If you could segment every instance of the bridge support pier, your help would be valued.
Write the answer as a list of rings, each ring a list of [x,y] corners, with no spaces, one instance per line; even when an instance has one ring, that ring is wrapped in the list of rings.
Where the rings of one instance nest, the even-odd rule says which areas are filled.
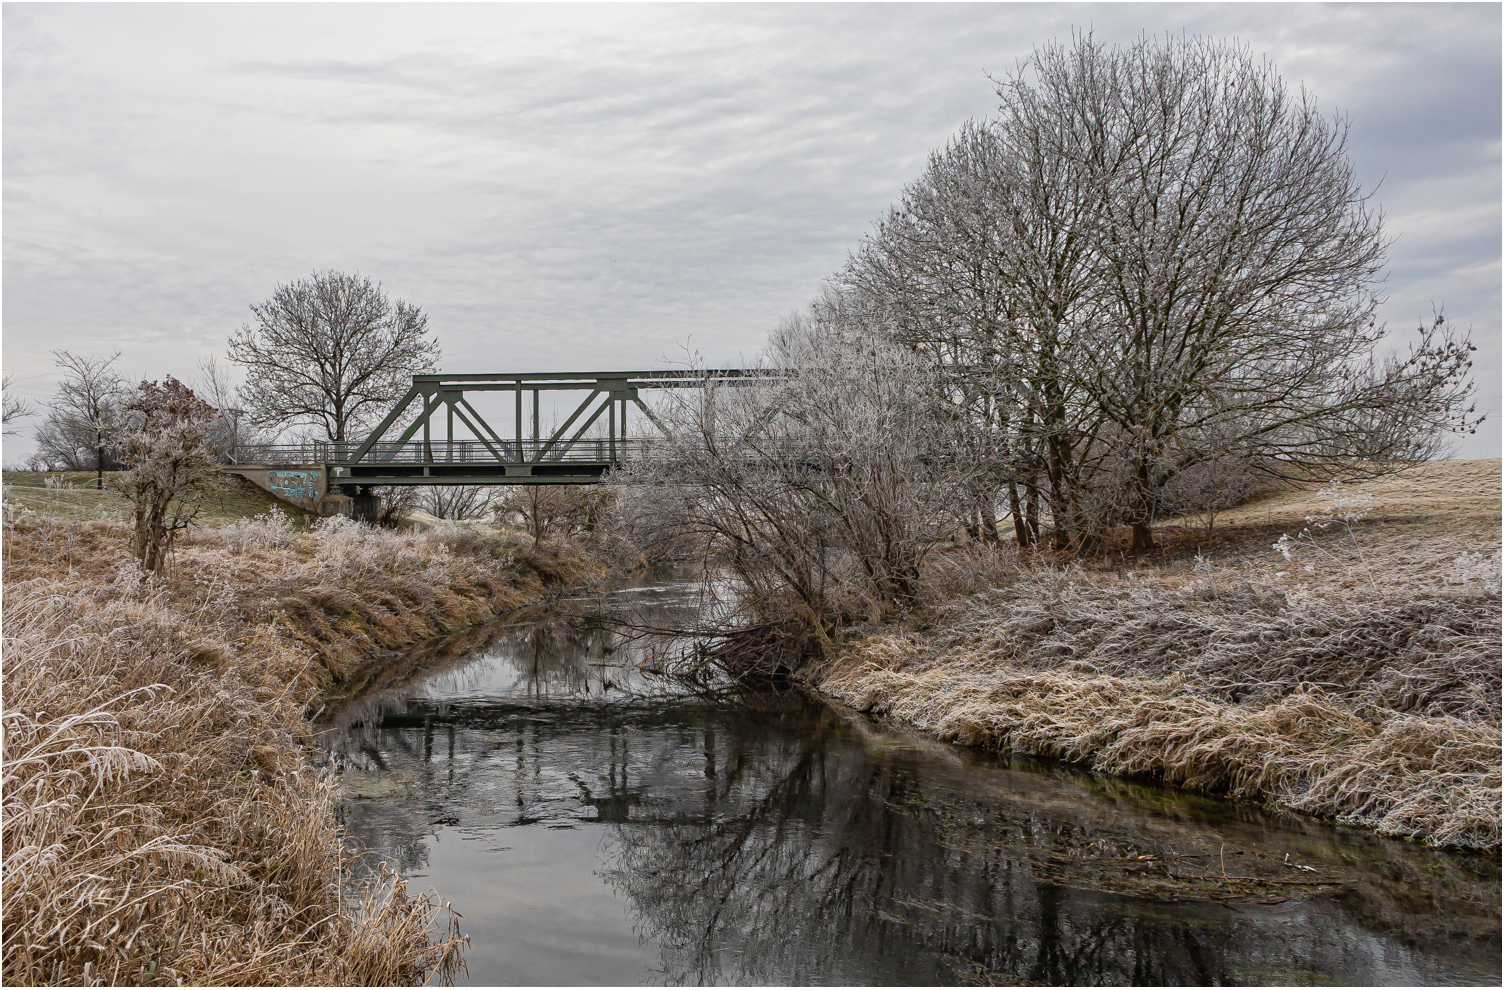
[[[362,522],[373,523],[377,521],[379,513],[379,499],[372,491],[372,485],[344,485],[339,488],[343,495],[350,499],[351,505],[349,514],[354,520]]]

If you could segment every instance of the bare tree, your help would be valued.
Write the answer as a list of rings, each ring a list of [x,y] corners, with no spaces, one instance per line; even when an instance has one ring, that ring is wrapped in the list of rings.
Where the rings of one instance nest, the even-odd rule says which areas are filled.
[[[119,352],[103,358],[76,355],[66,350],[54,351],[55,364],[66,372],[55,392],[46,417],[36,430],[38,453],[42,459],[70,470],[96,469],[96,487],[103,490],[103,475],[109,455],[109,439],[122,404],[130,394],[125,380],[114,368]]]
[[[134,506],[134,548],[143,570],[156,572],[165,565],[178,533],[189,526],[198,511],[204,486],[214,471],[209,445],[215,409],[170,375],[163,383],[143,382],[124,408],[112,441],[130,468],[115,482]]]
[[[34,415],[36,410],[25,400],[13,393],[13,377],[7,373],[0,380],[0,394],[4,394],[0,402],[3,407],[3,415],[0,420],[4,425],[3,433],[7,436],[15,435],[18,431],[11,426],[14,421]]]
[[[993,121],[972,121],[944,148],[933,154],[925,170],[835,280],[884,301],[892,336],[930,358],[942,370],[943,400],[991,439],[992,451],[980,479],[986,489],[1005,489],[1019,544],[1027,547],[1039,537],[1039,502],[1048,484],[1058,546],[1066,545],[1072,517],[1082,514],[1076,493],[1082,476],[1102,453],[1090,411],[1062,371],[1078,329],[1070,318],[1091,290],[1091,268],[1084,235],[1094,216],[1090,192],[1076,177],[1070,163],[1044,153],[1045,134],[1037,127],[1006,128]]]
[[[808,651],[819,650],[841,623],[889,616],[913,607],[922,560],[959,521],[957,511],[971,482],[964,444],[957,443],[956,423],[923,400],[934,391],[924,362],[870,330],[861,298],[832,292],[804,313],[788,319],[773,336],[765,360],[772,373],[729,384],[708,377],[703,389],[672,392],[656,414],[668,433],[658,460],[640,464],[622,478],[619,494],[630,537],[652,557],[661,542],[681,551],[690,546],[710,569],[726,568],[736,577],[733,625],[743,625],[748,652],[736,661],[767,674],[790,668]]]
[[[890,334],[936,362],[956,407],[997,437],[996,466],[1020,521],[1018,486],[1026,493],[1020,542],[1031,540],[1028,503],[1043,475],[1057,544],[1091,548],[1109,524],[1128,523],[1135,548],[1149,548],[1163,490],[1183,471],[1231,459],[1273,473],[1375,470],[1430,455],[1446,431],[1473,430],[1470,341],[1440,318],[1420,328],[1410,353],[1385,357],[1375,311],[1385,247],[1380,214],[1358,184],[1346,155],[1346,120],[1323,118],[1308,93],[1293,97],[1271,66],[1258,64],[1243,49],[1201,39],[1143,40],[1113,49],[1088,38],[1042,47],[998,89],[1002,104],[996,120],[971,124],[940,153],[839,278],[883,300]]]
[[[1126,506],[1136,548],[1149,548],[1158,490],[1183,469],[1227,454],[1272,462],[1383,462],[1421,459],[1435,449],[1439,428],[1467,419],[1469,343],[1440,321],[1423,331],[1409,358],[1374,360],[1385,329],[1375,322],[1376,295],[1385,260],[1381,218],[1359,185],[1345,152],[1347,121],[1323,119],[1309,93],[1293,98],[1272,66],[1256,64],[1247,51],[1203,39],[1169,40],[1110,50],[1087,41],[1039,49],[1032,62],[1039,82],[1027,94],[1016,84],[1025,117],[1037,115],[1049,126],[1073,123],[1071,144],[1059,150],[1079,169],[1099,200],[1091,246],[1098,288],[1084,311],[1086,349],[1071,367],[1103,416],[1118,428],[1117,448],[1131,463]]]
[[[505,488],[491,494],[490,505],[493,513],[500,522],[515,522],[524,526],[538,545],[553,537],[565,537],[596,531],[603,524],[613,499],[613,492],[603,485],[577,485],[559,486],[530,485]]]
[[[457,520],[484,519],[492,513],[493,491],[486,486],[470,485],[435,486],[422,487],[418,502],[419,508],[440,519]]]
[[[254,423],[279,430],[298,424],[311,425],[330,441],[345,442],[406,391],[412,375],[433,371],[440,350],[427,334],[427,318],[415,305],[389,299],[378,284],[360,276],[328,271],[279,287],[267,301],[251,307],[256,325],[244,325],[229,341],[229,358],[246,369],[247,379],[241,393],[251,408]]]

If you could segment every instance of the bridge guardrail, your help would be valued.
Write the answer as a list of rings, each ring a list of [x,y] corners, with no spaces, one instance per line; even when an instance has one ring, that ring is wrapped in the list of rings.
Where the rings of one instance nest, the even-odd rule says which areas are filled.
[[[664,446],[662,441],[638,439],[591,439],[552,443],[542,440],[507,441],[445,440],[424,444],[420,440],[405,443],[381,442],[372,445],[360,461],[361,465],[403,464],[466,465],[588,463],[622,463],[643,458]],[[236,462],[244,464],[312,464],[349,465],[360,443],[317,441],[301,444],[260,445],[240,448]]]

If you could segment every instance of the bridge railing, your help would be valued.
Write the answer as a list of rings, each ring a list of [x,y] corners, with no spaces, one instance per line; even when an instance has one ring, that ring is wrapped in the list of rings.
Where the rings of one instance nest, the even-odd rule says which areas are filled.
[[[642,458],[663,445],[662,441],[587,438],[571,441],[550,442],[542,440],[477,440],[386,442],[373,443],[360,460],[363,465],[394,464],[469,465],[543,463],[618,463]],[[331,443],[316,444],[322,461],[332,464],[348,464],[360,445],[356,443]]]
[[[244,465],[310,464],[322,463],[322,452],[318,443],[285,444],[247,444],[242,442],[238,445],[232,463]]]
[[[661,440],[588,438],[551,444],[543,440],[504,441],[448,440],[433,441],[426,445],[420,441],[375,443],[363,456],[360,463],[369,466],[389,464],[480,465],[545,463],[622,463],[644,459],[666,446]],[[316,441],[310,443],[244,446],[238,451],[237,462],[244,464],[349,464],[360,443]]]

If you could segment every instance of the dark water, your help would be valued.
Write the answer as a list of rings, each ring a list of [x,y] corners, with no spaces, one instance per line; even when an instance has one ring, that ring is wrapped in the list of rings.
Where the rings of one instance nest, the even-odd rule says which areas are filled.
[[[792,692],[697,698],[635,671],[664,644],[629,644],[597,625],[556,619],[501,630],[461,660],[431,662],[427,672],[369,696],[333,721],[325,739],[345,770],[347,825],[360,842],[422,886],[431,885],[465,917],[470,983],[487,984],[1468,984],[1499,985],[1502,971],[1499,858],[1447,854],[1251,807],[1083,774],[1047,764],[989,759],[843,715]],[[626,592],[617,599],[661,620],[689,607],[684,586]]]

